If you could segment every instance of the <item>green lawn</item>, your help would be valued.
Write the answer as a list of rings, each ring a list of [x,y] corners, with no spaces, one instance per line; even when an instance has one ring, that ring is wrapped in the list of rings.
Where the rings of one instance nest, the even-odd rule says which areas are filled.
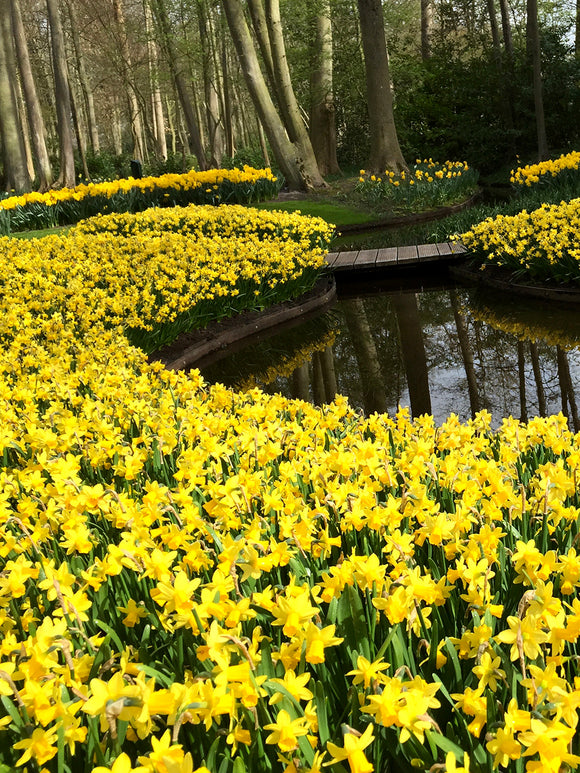
[[[375,215],[344,205],[333,204],[322,201],[313,201],[304,199],[284,201],[269,201],[252,205],[259,209],[271,210],[280,210],[288,212],[300,212],[304,215],[317,216],[328,222],[338,226],[350,224],[367,223],[372,222],[377,219]]]

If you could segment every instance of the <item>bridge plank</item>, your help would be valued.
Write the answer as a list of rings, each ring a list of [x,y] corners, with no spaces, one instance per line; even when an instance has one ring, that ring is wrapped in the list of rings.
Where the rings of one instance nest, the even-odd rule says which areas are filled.
[[[361,250],[356,258],[354,266],[357,268],[360,267],[370,267],[375,265],[378,253],[378,249],[373,249],[369,250]]]
[[[403,246],[398,248],[397,264],[412,262],[418,262],[418,250],[416,245],[411,245],[407,246]]]
[[[326,255],[327,264],[332,270],[343,271],[360,268],[364,269],[398,267],[409,267],[414,264],[418,265],[424,262],[433,262],[440,259],[446,261],[454,256],[467,253],[465,246],[456,242],[444,242],[435,244],[425,244],[364,250],[353,250],[333,252]]]
[[[436,244],[430,243],[432,244],[425,244],[417,245],[418,256],[420,260],[427,259],[431,259],[434,257],[438,257],[439,255]]]
[[[335,269],[341,269],[352,268],[359,253],[359,251],[341,251],[334,262],[332,268]]]
[[[449,243],[447,242],[443,242],[445,243],[438,243],[437,246],[439,253],[440,256],[446,256],[452,254],[452,251]]]
[[[390,247],[388,248],[383,248],[379,249],[377,254],[376,261],[376,266],[379,267],[390,265],[396,266],[397,262],[397,255],[398,249],[395,247]]]

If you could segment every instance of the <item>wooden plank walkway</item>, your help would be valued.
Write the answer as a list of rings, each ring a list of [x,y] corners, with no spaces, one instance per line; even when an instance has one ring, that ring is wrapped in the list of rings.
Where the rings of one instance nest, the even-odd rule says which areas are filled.
[[[455,242],[445,242],[443,243],[429,244],[354,251],[340,251],[327,254],[326,260],[330,268],[337,272],[358,269],[372,269],[409,268],[429,263],[448,261],[464,255],[467,251],[463,245]]]

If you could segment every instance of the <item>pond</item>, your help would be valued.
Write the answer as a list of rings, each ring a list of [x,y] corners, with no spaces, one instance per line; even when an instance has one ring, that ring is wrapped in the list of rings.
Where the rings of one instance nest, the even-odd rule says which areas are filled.
[[[256,387],[321,404],[331,401],[336,392],[347,396],[351,405],[368,414],[376,411],[394,413],[400,407],[408,407],[413,416],[431,412],[438,424],[454,412],[463,422],[483,408],[490,412],[495,427],[508,415],[522,420],[563,411],[575,431],[580,430],[577,404],[580,373],[580,316],[576,307],[558,307],[553,303],[532,301],[479,289],[461,287],[444,278],[443,283],[429,286],[406,283],[394,286],[376,281],[369,285],[338,284],[338,300],[331,309],[269,337],[198,365],[206,380],[242,389]]]

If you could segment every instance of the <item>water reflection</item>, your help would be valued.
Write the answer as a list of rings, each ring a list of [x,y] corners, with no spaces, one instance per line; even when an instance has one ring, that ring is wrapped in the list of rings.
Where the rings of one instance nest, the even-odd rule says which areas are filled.
[[[553,305],[499,297],[481,291],[450,287],[442,290],[382,292],[341,299],[329,313],[200,369],[207,379],[244,389],[254,386],[321,404],[329,402],[337,392],[348,396],[350,403],[368,414],[377,411],[395,412],[399,406],[408,406],[413,416],[431,412],[439,423],[454,412],[464,421],[483,408],[491,411],[495,425],[508,414],[524,420],[534,416],[563,411],[576,431],[580,430],[576,394],[580,372],[580,317],[575,309],[558,309]]]

